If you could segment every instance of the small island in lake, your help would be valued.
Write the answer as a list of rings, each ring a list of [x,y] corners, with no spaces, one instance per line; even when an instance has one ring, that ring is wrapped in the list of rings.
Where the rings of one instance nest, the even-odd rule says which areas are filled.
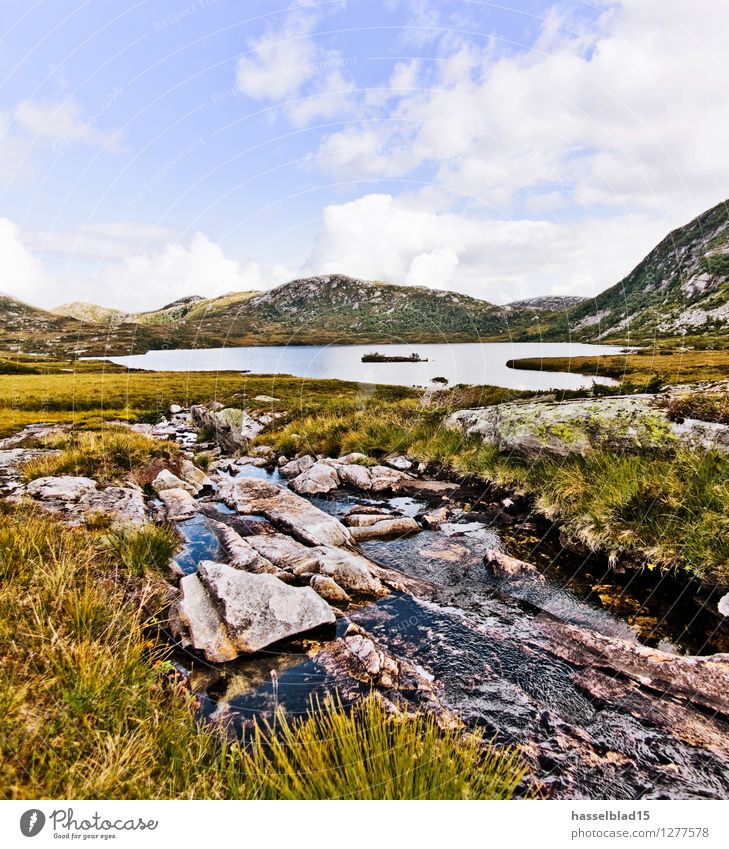
[[[419,354],[415,353],[405,356],[387,355],[376,352],[372,352],[362,356],[360,361],[364,363],[377,362],[428,362],[427,358],[422,358]]]

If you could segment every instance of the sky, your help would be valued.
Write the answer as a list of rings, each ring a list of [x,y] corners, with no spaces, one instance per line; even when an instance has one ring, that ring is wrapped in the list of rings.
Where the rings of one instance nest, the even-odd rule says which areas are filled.
[[[547,3],[540,0],[292,0],[0,0],[0,291],[45,308],[80,299],[129,311],[153,309],[185,295],[213,296],[236,290],[267,289],[296,277],[332,273],[454,290],[497,303],[546,294],[591,296],[618,281],[669,231],[729,196],[729,61],[729,0],[561,0]]]

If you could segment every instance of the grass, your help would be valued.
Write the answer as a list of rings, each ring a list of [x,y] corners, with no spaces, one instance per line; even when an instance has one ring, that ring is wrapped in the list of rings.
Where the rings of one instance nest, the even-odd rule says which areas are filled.
[[[729,350],[701,350],[685,349],[665,344],[660,346],[647,347],[639,352],[595,357],[551,358],[525,358],[508,361],[512,368],[556,372],[568,372],[613,378],[623,383],[623,391],[639,391],[657,378],[664,384],[674,384],[729,379]]]
[[[251,748],[224,741],[213,728],[194,722],[194,700],[183,681],[173,672],[165,647],[150,637],[150,615],[161,608],[154,578],[133,580],[97,532],[66,526],[18,506],[0,511],[0,752],[0,797],[12,799],[49,798],[53,799],[180,798],[227,799],[336,796],[394,798],[490,797],[505,798],[514,793],[525,772],[514,753],[494,751],[477,738],[439,729],[425,717],[391,717],[372,701],[348,715],[336,708],[314,713],[300,725],[277,722],[277,736],[264,728]]]
[[[93,370],[36,374],[0,374],[0,436],[9,435],[30,422],[69,422],[78,427],[97,427],[102,423],[121,419],[131,421],[154,422],[167,413],[170,404],[188,405],[216,401],[232,406],[244,406],[254,411],[286,412],[292,415],[312,414],[341,409],[353,410],[378,401],[397,401],[418,396],[416,391],[402,387],[368,386],[356,383],[331,380],[308,380],[284,376],[249,376],[234,372],[202,372],[196,373],[124,371],[96,362]],[[275,402],[255,402],[257,395],[275,397]]]
[[[164,525],[146,525],[140,528],[130,527],[121,527],[113,529],[106,537],[106,545],[113,558],[121,564],[131,576],[140,577],[149,571],[163,572],[180,546],[180,538],[172,526]]]
[[[501,453],[493,446],[442,426],[447,408],[421,409],[394,407],[363,412],[354,418],[342,416],[314,416],[290,423],[277,432],[265,434],[265,442],[291,455],[302,450],[336,456],[356,450],[377,458],[389,453],[403,453],[422,461],[435,461],[459,473],[471,474],[533,496],[539,511],[564,524],[567,530],[591,549],[617,556],[627,553],[642,555],[647,563],[686,570],[703,580],[729,585],[729,460],[719,453],[681,450],[669,456],[623,455],[597,452],[585,458],[575,456],[560,460],[544,459],[528,462]]]
[[[253,746],[246,756],[246,773],[265,777],[255,791],[260,799],[510,799],[515,795],[525,775],[525,770],[517,753],[485,747],[480,735],[464,735],[461,729],[441,730],[432,716],[419,715],[403,718],[389,714],[379,699],[370,696],[348,713],[333,704],[317,710],[309,722],[292,725],[284,719],[271,728],[260,730]]]
[[[122,481],[132,476],[139,478],[145,477],[145,469],[156,466],[155,461],[164,461],[173,465],[180,451],[174,443],[157,440],[122,427],[108,427],[98,431],[73,431],[43,439],[44,447],[57,449],[58,453],[31,461],[24,467],[24,478],[30,480],[49,475],[74,475],[91,477],[102,483],[110,483]]]

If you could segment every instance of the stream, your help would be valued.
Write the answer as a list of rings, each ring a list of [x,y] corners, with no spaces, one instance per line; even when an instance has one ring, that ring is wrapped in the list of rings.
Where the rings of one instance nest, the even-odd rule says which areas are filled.
[[[424,599],[394,592],[379,601],[348,608],[347,618],[365,629],[394,655],[410,662],[435,682],[441,704],[499,744],[521,744],[544,795],[559,798],[726,798],[729,794],[729,724],[714,714],[658,692],[651,694],[619,676],[597,669],[579,667],[552,650],[555,622],[679,655],[706,655],[729,650],[729,631],[696,586],[666,574],[631,571],[618,575],[597,559],[583,558],[561,548],[553,533],[531,525],[494,527],[460,510],[440,531],[424,530],[412,536],[361,543],[362,553],[381,565],[435,584],[434,598]],[[337,678],[320,658],[333,634],[297,640],[228,664],[212,665],[181,651],[177,658],[199,700],[201,717],[227,720],[241,734],[281,706],[290,718],[305,714],[314,698],[338,688]],[[232,524],[242,536],[258,533],[267,522],[254,516],[240,516],[218,502],[209,502],[202,513],[178,525],[186,543],[176,562],[185,573],[193,572],[202,559],[227,559],[207,517]],[[412,517],[426,508],[426,501],[365,495],[339,490],[330,496],[308,498],[319,508],[340,517],[357,504],[384,504]],[[498,581],[482,562],[488,548],[495,548],[538,565],[545,581]],[[247,465],[236,473],[281,483],[277,472]],[[367,691],[365,685],[340,694],[345,703]],[[347,619],[336,622],[340,637],[347,625]]]

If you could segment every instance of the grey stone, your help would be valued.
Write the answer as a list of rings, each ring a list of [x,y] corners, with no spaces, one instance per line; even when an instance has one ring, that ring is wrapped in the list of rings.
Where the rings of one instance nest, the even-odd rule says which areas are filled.
[[[420,532],[421,528],[413,518],[404,516],[400,517],[385,517],[374,523],[351,527],[350,531],[355,540],[359,542],[367,540],[387,538],[395,536],[402,536]]]
[[[184,489],[192,495],[198,494],[196,488],[190,484],[175,475],[169,469],[162,469],[152,483],[152,487],[158,494],[165,490],[176,489]]]
[[[236,569],[230,566],[209,561],[200,564],[198,573],[201,581],[215,602],[234,645],[242,653],[254,653],[278,641],[304,633],[320,626],[335,623],[335,615],[327,603],[311,587],[292,587],[269,574],[251,574]]]
[[[307,470],[300,474],[292,480],[289,485],[294,491],[300,494],[324,494],[338,488],[340,483],[336,468],[326,462],[318,461]]]
[[[310,577],[310,586],[323,598],[328,602],[337,603],[347,602],[351,599],[346,591],[341,587],[329,576],[315,574]]]
[[[182,578],[180,582],[181,598],[176,609],[180,620],[187,629],[192,646],[203,653],[208,661],[218,663],[235,659],[239,653],[238,649],[232,642],[221,616],[197,574],[191,574]]]
[[[165,489],[159,493],[159,498],[163,502],[165,509],[165,517],[170,521],[181,521],[191,518],[198,511],[198,506],[195,500],[187,490],[181,488]]]
[[[280,528],[293,536],[299,541],[313,545],[347,546],[354,543],[349,531],[335,518],[321,511],[305,499],[286,489],[265,481],[248,478],[240,478],[235,480],[222,482],[220,494],[225,503],[240,513],[263,515]]]
[[[32,496],[41,500],[54,500],[66,502],[76,502],[84,496],[97,489],[97,482],[91,478],[78,476],[47,476],[33,480],[27,484],[26,491]]]
[[[283,477],[290,478],[299,476],[310,469],[316,462],[309,454],[288,462],[280,468],[279,472]]]

